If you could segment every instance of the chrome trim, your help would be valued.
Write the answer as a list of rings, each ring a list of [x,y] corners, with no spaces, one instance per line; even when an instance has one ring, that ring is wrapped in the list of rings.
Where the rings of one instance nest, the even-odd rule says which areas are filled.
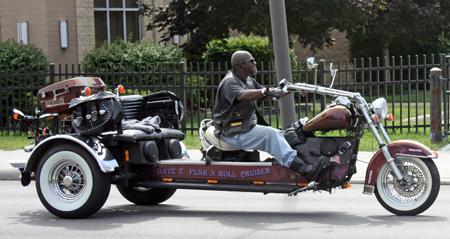
[[[222,162],[215,161],[211,162],[211,165],[224,166],[272,166],[272,163],[270,162]]]
[[[417,155],[401,154],[396,154],[396,157],[399,156],[413,157],[418,158],[430,158],[432,159],[437,158],[439,157],[433,154],[429,155]]]
[[[28,160],[10,160],[8,161],[11,166],[15,168],[23,168],[25,167]]]
[[[206,165],[206,161],[191,160],[183,159],[176,159],[172,160],[167,160],[159,161],[153,164],[158,165]]]
[[[375,187],[370,185],[364,185],[364,187],[363,194],[370,195],[372,195],[374,193]]]
[[[30,158],[33,157],[33,153],[39,148],[43,145],[46,145],[46,143],[54,140],[61,139],[69,140],[74,142],[86,149],[94,158],[97,162],[101,170],[106,173],[113,172],[115,168],[119,166],[117,162],[107,148],[103,146],[97,138],[86,136],[82,136],[78,135],[76,136],[68,135],[55,135],[45,139],[35,147],[31,153]],[[88,142],[85,142],[78,138],[77,137],[85,137]],[[96,151],[90,146],[87,144],[89,143],[96,147]],[[92,140],[94,142],[89,142]]]
[[[263,166],[267,167],[268,166],[272,166],[272,162],[229,162],[213,161],[212,160],[211,165],[218,166]],[[206,161],[191,160],[183,159],[173,159],[171,160],[167,160],[159,161],[154,164],[158,165],[206,165]]]

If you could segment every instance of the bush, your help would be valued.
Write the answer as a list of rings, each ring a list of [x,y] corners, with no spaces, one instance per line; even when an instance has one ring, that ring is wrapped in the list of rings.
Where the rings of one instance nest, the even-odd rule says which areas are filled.
[[[32,68],[41,67],[49,64],[48,58],[41,49],[37,47],[32,44],[26,45],[16,42],[12,39],[8,39],[8,40],[4,42],[0,42],[0,66],[2,69],[2,74],[5,67],[9,67],[14,68],[28,66],[26,67]]]
[[[157,72],[168,65],[178,71],[178,64],[183,60],[182,51],[177,49],[173,46],[167,46],[163,44],[157,44],[144,40],[140,42],[125,42],[119,38],[113,43],[111,44],[104,43],[101,47],[93,49],[85,54],[81,63],[83,64],[83,70],[88,73],[90,72],[94,73],[111,72],[140,72],[153,71]],[[114,83],[114,85],[123,84],[124,79],[123,77],[118,79],[114,79],[114,82],[108,82],[109,84]],[[133,80],[133,84],[139,84],[138,80]],[[107,81],[112,79],[103,79]]]
[[[268,65],[266,64],[271,61],[271,52],[269,46],[269,39],[266,37],[244,36],[240,36],[238,37],[231,38],[220,40],[213,40],[207,45],[207,49],[203,56],[206,62],[211,62],[215,63],[219,62],[223,63],[226,62],[230,63],[231,56],[235,51],[242,50],[249,51],[258,63],[264,62],[263,69],[267,69]],[[293,49],[290,49],[290,56],[291,60],[295,65],[296,61],[296,57]],[[260,64],[257,68],[261,68]]]
[[[93,49],[85,54],[81,64],[85,64],[88,69],[94,65],[95,67],[107,65],[109,66],[122,64],[122,67],[128,66],[129,68],[133,63],[137,68],[140,63],[142,65],[156,63],[178,63],[183,60],[182,55],[182,51],[177,49],[173,46],[167,46],[163,44],[157,44],[144,40],[140,42],[125,42],[119,37],[114,43],[110,44],[105,42],[101,47]]]
[[[0,41],[0,87],[2,91],[1,98],[2,107],[1,116],[1,127],[9,126],[13,123],[8,123],[9,118],[12,114],[12,108],[18,108],[27,114],[31,114],[36,106],[36,92],[45,85],[45,78],[37,76],[18,76],[19,74],[42,73],[49,73],[49,62],[48,58],[41,49],[32,44],[26,45],[18,43],[11,39],[9,39],[3,42]],[[30,88],[32,89],[32,94],[29,93]],[[27,93],[24,89],[29,89]]]

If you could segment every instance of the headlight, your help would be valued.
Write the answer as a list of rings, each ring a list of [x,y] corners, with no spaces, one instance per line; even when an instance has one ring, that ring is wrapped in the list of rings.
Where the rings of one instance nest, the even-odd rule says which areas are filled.
[[[386,118],[388,110],[388,108],[386,100],[383,98],[379,98],[372,102],[372,108],[375,112],[380,120],[380,121]]]

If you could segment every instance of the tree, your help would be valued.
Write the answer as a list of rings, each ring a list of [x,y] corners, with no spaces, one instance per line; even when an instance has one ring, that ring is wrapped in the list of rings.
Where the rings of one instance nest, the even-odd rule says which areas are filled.
[[[441,37],[448,37],[450,32],[450,26],[448,23],[450,16],[450,1],[446,0],[387,0],[385,5],[377,10],[376,14],[369,16],[367,24],[348,36],[351,41],[356,42],[360,42],[362,37],[367,38],[368,44],[378,48],[378,54],[375,56],[389,57],[389,45],[393,43],[398,43],[412,47],[419,45],[422,46],[435,47],[443,43]],[[353,51],[360,52],[365,47],[361,45],[356,47]]]
[[[147,30],[158,29],[164,33],[162,41],[168,41],[175,35],[183,35],[189,33],[190,39],[187,43],[182,45],[187,55],[199,57],[204,52],[209,41],[215,39],[224,39],[230,37],[230,30],[236,30],[244,35],[268,36],[270,40],[270,48],[273,49],[273,43],[270,17],[269,0],[175,0],[165,7],[157,7],[144,4],[141,9],[143,14],[154,18],[147,26]],[[354,32],[362,28],[367,21],[377,9],[383,6],[383,0],[285,0],[288,32],[294,41],[295,38],[305,47],[309,45],[312,51],[334,45],[334,40],[331,36],[332,29]]]

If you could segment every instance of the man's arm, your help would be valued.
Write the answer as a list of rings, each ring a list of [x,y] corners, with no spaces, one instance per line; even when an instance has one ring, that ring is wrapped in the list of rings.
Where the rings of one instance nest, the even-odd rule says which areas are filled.
[[[261,89],[254,89],[250,90],[243,90],[238,93],[236,97],[236,100],[243,103],[255,101],[265,96],[261,91]]]
[[[274,97],[278,99],[277,100],[286,95],[290,93],[289,92],[283,94],[281,90],[277,89],[269,88],[263,88],[261,89],[243,90],[238,93],[235,99],[242,103],[255,101],[265,96],[267,100],[272,100]]]

